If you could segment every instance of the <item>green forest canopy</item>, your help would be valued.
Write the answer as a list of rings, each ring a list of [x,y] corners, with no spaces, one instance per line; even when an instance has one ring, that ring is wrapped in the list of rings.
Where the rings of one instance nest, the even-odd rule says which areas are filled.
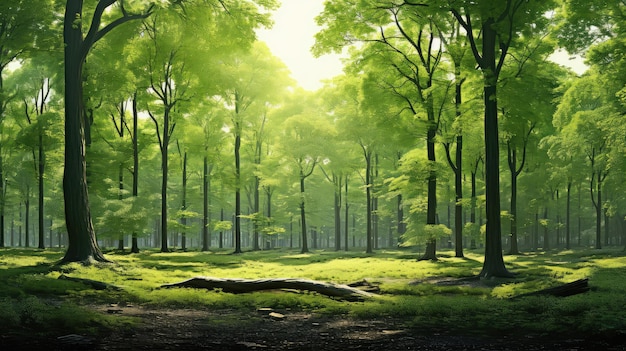
[[[67,246],[86,255],[66,255],[66,260],[100,259],[99,247],[181,249],[298,247],[302,250],[363,248],[369,252],[381,247],[419,246],[426,250],[424,258],[436,259],[436,247],[453,247],[460,258],[464,248],[486,247],[486,262],[481,275],[506,275],[501,252],[624,244],[625,199],[623,192],[626,98],[625,4],[620,1],[483,1],[326,1],[313,51],[318,54],[348,49],[345,71],[314,92],[299,88],[284,64],[254,35],[256,29],[271,25],[272,0],[240,1],[183,0],[158,2],[102,0],[96,3],[37,1],[38,12],[28,0],[3,0],[0,6],[0,137],[0,246]],[[548,59],[558,49],[585,56],[589,70],[580,76]],[[73,60],[69,36],[74,35],[77,50]],[[68,74],[75,74],[77,85],[70,89]],[[84,180],[85,191],[70,197]],[[77,167],[69,182],[71,163]]]

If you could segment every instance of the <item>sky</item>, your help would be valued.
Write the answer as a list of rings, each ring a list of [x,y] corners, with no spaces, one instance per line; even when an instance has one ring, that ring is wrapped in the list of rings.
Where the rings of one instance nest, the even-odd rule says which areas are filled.
[[[322,12],[324,0],[282,0],[282,6],[273,14],[274,26],[269,30],[261,30],[257,32],[259,39],[266,42],[273,54],[280,58],[289,68],[294,79],[298,81],[299,85],[308,90],[316,90],[322,86],[322,80],[329,79],[342,73],[342,65],[339,55],[334,54],[326,55],[316,58],[311,54],[311,48],[315,42],[314,36],[320,29],[315,22],[315,17]]]
[[[324,0],[282,0],[282,5],[273,15],[274,25],[270,30],[262,29],[257,32],[259,39],[266,42],[273,54],[280,58],[289,68],[293,77],[301,87],[311,91],[319,89],[323,85],[322,81],[338,75],[342,73],[341,55],[334,54],[326,55],[316,58],[311,53],[311,48],[315,42],[314,36],[320,29],[315,22],[315,17],[322,12]],[[571,68],[578,74],[582,74],[586,69],[582,58],[578,57],[572,59],[566,52],[557,52],[550,57],[558,63]]]

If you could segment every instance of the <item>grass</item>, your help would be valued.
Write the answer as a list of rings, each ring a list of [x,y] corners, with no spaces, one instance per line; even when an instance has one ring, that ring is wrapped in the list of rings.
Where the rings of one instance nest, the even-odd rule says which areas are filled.
[[[61,251],[49,250],[1,249],[0,257],[0,310],[6,330],[15,331],[46,330],[52,333],[61,329],[67,332],[88,332],[126,328],[137,321],[122,316],[98,314],[83,307],[87,304],[127,302],[154,307],[175,307],[237,310],[252,310],[260,307],[299,310],[358,318],[397,318],[416,328],[486,334],[497,333],[530,333],[538,335],[557,333],[619,335],[626,327],[626,319],[623,312],[626,300],[626,255],[619,249],[571,251],[505,256],[507,267],[516,274],[516,278],[485,281],[477,286],[449,286],[427,283],[434,278],[458,278],[476,275],[482,267],[482,252],[466,252],[466,258],[453,258],[451,252],[441,252],[439,262],[417,261],[415,256],[404,251],[381,251],[374,254],[319,251],[308,255],[286,250],[255,252],[233,255],[228,252],[181,252],[165,253],[147,251],[134,255],[110,252],[107,257],[117,263],[94,266],[70,264],[59,267],[53,265],[64,255]],[[292,277],[344,283],[366,279],[381,286],[382,297],[357,303],[342,302],[311,293],[294,294],[290,293],[262,292],[240,295],[192,289],[160,289],[159,285],[181,281],[196,276],[255,278]],[[513,300],[509,297],[580,279],[589,277],[592,288],[588,293],[565,298],[529,297]],[[97,291],[79,283],[57,279],[61,274],[106,282],[121,287],[120,291],[107,290]]]

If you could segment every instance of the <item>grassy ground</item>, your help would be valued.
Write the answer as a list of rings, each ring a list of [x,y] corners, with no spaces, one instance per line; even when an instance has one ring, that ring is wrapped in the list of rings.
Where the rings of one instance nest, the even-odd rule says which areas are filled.
[[[359,319],[394,318],[404,320],[408,326],[422,329],[485,335],[504,333],[543,335],[568,334],[619,336],[626,327],[626,255],[619,249],[571,251],[505,256],[507,267],[516,274],[516,278],[490,280],[458,285],[436,284],[442,279],[460,278],[475,275],[481,270],[482,252],[466,252],[466,258],[454,258],[452,252],[441,252],[439,262],[417,261],[417,255],[408,251],[380,251],[375,254],[318,251],[310,254],[276,250],[233,255],[228,252],[183,252],[163,253],[148,251],[134,255],[110,252],[107,257],[117,263],[98,266],[66,265],[59,267],[53,265],[62,257],[63,252],[51,250],[1,249],[0,254],[0,314],[3,318],[3,330],[16,333],[92,333],[125,328],[136,322],[132,318],[95,312],[84,307],[96,303],[125,303],[157,308],[200,308],[216,310],[252,310],[262,307],[306,311],[318,314],[342,315]],[[310,293],[296,294],[292,293],[262,292],[240,295],[191,289],[160,289],[159,285],[177,282],[195,276],[253,278],[292,277],[344,283],[365,279],[380,286],[382,296],[362,302],[345,302]],[[591,289],[588,293],[565,298],[545,297],[530,297],[508,300],[513,296],[572,281],[580,278],[589,278]],[[94,290],[80,283],[57,279],[61,274],[105,282],[118,286],[121,290]]]

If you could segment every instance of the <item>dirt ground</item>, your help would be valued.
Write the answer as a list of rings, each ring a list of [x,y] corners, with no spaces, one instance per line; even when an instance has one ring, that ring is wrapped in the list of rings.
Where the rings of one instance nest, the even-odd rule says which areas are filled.
[[[441,333],[423,332],[406,328],[401,321],[390,318],[383,320],[355,320],[343,317],[317,316],[301,312],[264,310],[244,312],[238,311],[215,311],[180,309],[153,309],[130,306],[93,306],[102,312],[141,318],[142,322],[135,328],[98,339],[77,335],[63,335],[49,340],[0,338],[0,350],[178,350],[313,350],[317,351],[352,350],[427,350],[431,351],[470,350],[535,351],[541,350],[558,351],[602,350],[609,351],[626,350],[618,340],[590,340],[582,336],[551,339],[522,336],[511,336],[487,337],[449,334],[442,329]]]

